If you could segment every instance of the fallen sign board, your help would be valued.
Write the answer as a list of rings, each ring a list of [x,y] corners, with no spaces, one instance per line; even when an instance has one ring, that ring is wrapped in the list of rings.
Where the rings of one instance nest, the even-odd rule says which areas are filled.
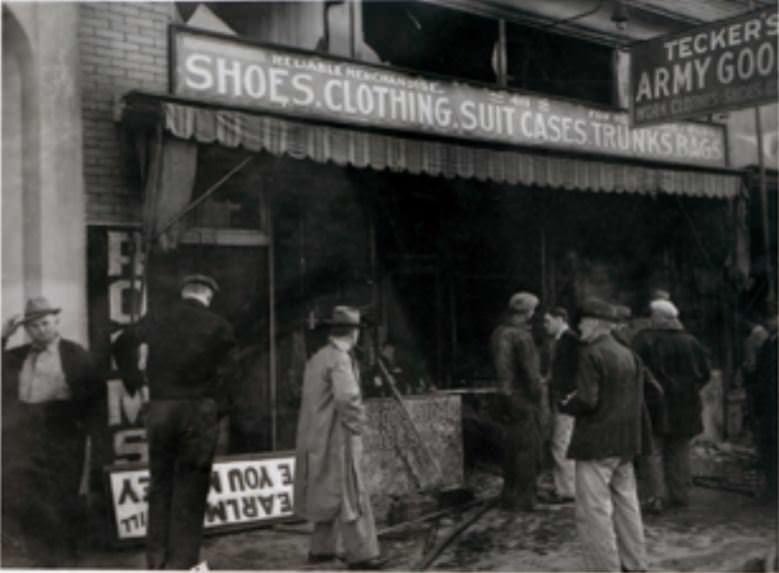
[[[768,7],[727,19],[714,22],[683,32],[652,39],[635,45],[631,48],[630,117],[632,126],[647,125],[753,106],[776,101],[778,72],[777,49],[777,34],[779,18],[775,7]]]
[[[251,454],[216,458],[212,469],[211,480],[204,520],[206,532],[239,529],[286,520],[293,517],[294,452],[274,452],[265,454]],[[116,539],[121,542],[145,539],[147,524],[147,511],[150,477],[148,467],[140,464],[110,466],[106,470],[107,484],[112,505]]]

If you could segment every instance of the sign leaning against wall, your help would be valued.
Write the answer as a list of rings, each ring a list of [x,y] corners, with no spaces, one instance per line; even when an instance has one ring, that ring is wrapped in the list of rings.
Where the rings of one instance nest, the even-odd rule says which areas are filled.
[[[204,518],[204,526],[207,532],[225,531],[253,527],[291,518],[293,514],[294,452],[279,452],[271,454],[258,454],[217,458],[214,462]],[[137,464],[110,467],[106,469],[106,477],[110,494],[116,540],[123,543],[143,540],[146,536],[148,504],[149,472],[148,467]]]
[[[779,63],[777,59],[777,30],[779,26],[779,15],[774,7],[754,11],[729,19],[710,23],[684,32],[652,39],[631,47],[631,124],[636,126],[667,122],[712,113],[753,106],[776,101]]]

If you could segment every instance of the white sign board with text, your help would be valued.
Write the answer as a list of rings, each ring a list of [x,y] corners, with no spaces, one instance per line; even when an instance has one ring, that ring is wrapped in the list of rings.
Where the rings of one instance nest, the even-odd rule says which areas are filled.
[[[276,452],[268,454],[256,454],[217,459],[213,466],[204,520],[206,530],[237,529],[290,518],[293,514],[294,452]],[[145,537],[147,526],[147,511],[150,476],[147,466],[114,466],[106,470],[110,498],[112,503],[117,537],[119,541],[137,540]]]

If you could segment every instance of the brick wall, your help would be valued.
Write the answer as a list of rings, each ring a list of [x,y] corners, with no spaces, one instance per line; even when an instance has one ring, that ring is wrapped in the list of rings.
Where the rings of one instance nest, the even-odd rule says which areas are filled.
[[[168,91],[167,25],[175,19],[176,10],[172,3],[125,3],[80,3],[79,37],[84,135],[84,174],[87,197],[87,223],[117,223],[140,222],[141,192],[132,156],[133,150],[130,140],[122,126],[114,121],[114,103],[121,95],[133,89],[161,92]]]

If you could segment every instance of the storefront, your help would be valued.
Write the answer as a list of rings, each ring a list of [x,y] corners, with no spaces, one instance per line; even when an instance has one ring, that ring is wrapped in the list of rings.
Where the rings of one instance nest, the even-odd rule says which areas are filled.
[[[716,350],[726,349],[730,304],[725,266],[736,238],[733,214],[740,190],[740,177],[728,170],[724,128],[712,124],[680,123],[631,131],[625,113],[437,77],[418,77],[399,70],[244,41],[174,25],[171,29],[170,94],[128,92],[121,101],[121,120],[138,153],[132,159],[145,192],[143,226],[132,231],[99,229],[106,239],[90,236],[90,248],[114,249],[113,254],[89,259],[109,261],[108,284],[94,285],[114,322],[93,321],[93,340],[110,340],[110,332],[175,296],[179,275],[194,270],[213,274],[224,287],[216,308],[234,323],[242,345],[241,408],[231,417],[230,450],[291,448],[304,359],[319,343],[316,323],[337,301],[358,305],[374,323],[362,342],[363,359],[369,369],[382,342],[390,338],[429,386],[445,389],[492,385],[487,339],[510,294],[522,288],[539,292],[545,304],[562,304],[574,312],[581,297],[594,293],[628,305],[641,315],[651,288],[669,287],[689,328]]]

